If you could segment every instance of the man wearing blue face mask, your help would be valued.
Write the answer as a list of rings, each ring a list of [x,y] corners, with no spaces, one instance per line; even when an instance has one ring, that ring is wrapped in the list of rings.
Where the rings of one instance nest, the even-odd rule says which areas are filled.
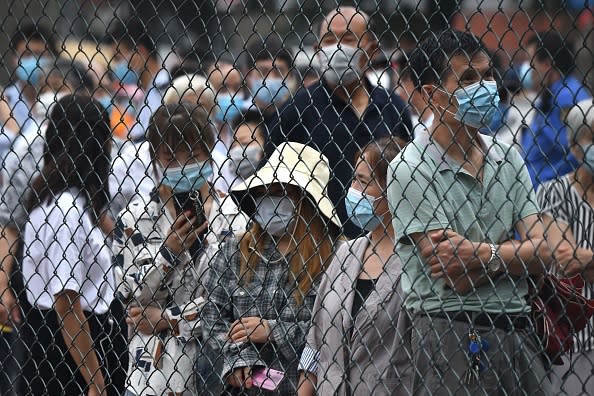
[[[10,45],[13,55],[13,64],[14,70],[13,83],[5,88],[2,94],[12,111],[12,115],[19,127],[24,130],[32,121],[30,114],[37,100],[38,92],[41,87],[46,69],[51,63],[57,53],[57,47],[51,31],[46,26],[32,23],[25,23],[14,33]]]
[[[315,47],[321,79],[313,85],[299,89],[278,112],[277,116],[268,123],[270,135],[265,151],[268,158],[276,147],[286,141],[303,143],[320,151],[328,158],[332,171],[328,192],[343,225],[343,232],[349,239],[361,235],[363,231],[349,220],[344,201],[345,194],[353,178],[355,153],[372,140],[383,137],[395,136],[403,146],[410,140],[412,127],[404,102],[401,98],[381,87],[376,87],[364,76],[370,67],[372,56],[377,48],[376,38],[369,28],[369,16],[354,7],[341,7],[328,14],[321,25],[319,42]]]
[[[118,24],[110,34],[115,44],[115,55],[109,64],[115,83],[116,95],[125,89],[128,103],[124,103],[124,109],[130,108],[134,109],[136,118],[128,133],[128,139],[137,142],[145,141],[145,135],[151,116],[160,105],[165,89],[169,86],[170,77],[159,61],[154,40],[153,40],[145,23],[137,18],[132,18],[124,23]]]
[[[221,56],[211,65],[207,69],[207,75],[209,86],[215,94],[216,107],[210,116],[221,126],[228,123],[240,114],[248,105],[244,91],[244,83],[240,67],[229,56]],[[226,136],[219,136],[219,139],[223,141],[226,146],[230,144]]]
[[[290,95],[296,84],[295,78],[292,71],[293,57],[274,36],[267,36],[265,43],[255,43],[248,48],[248,52],[253,61],[252,68],[247,76],[248,86],[253,98],[253,102],[263,115],[266,123],[274,113],[276,113],[283,103],[290,98]]]
[[[401,284],[406,298],[404,305],[413,319],[411,346],[415,377],[412,394],[421,395],[521,393],[543,395],[551,394],[550,383],[541,358],[542,346],[535,343],[528,301],[528,276],[544,274],[552,260],[550,249],[544,241],[544,229],[526,166],[517,150],[488,136],[479,133],[479,129],[490,124],[497,109],[499,98],[492,72],[492,63],[479,38],[469,33],[447,30],[423,40],[410,58],[410,67],[419,78],[419,89],[426,99],[435,120],[427,132],[416,137],[389,166],[388,199],[393,215],[394,232],[399,238],[397,249],[404,264]]]

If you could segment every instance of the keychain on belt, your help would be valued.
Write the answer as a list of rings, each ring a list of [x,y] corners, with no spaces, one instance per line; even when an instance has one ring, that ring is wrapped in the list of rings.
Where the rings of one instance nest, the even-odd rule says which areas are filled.
[[[481,360],[481,353],[487,352],[489,349],[489,344],[487,340],[480,337],[473,327],[470,327],[468,336],[469,340],[468,348],[469,362],[470,366],[465,376],[465,384],[472,385],[479,380],[480,373],[485,370],[486,366]]]

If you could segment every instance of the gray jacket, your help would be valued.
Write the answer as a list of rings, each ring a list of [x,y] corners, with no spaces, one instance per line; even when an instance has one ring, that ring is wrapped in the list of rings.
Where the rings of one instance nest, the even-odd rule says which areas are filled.
[[[402,267],[400,259],[395,254],[385,265],[384,270],[378,279],[375,288],[365,301],[353,320],[351,313],[355,294],[356,283],[363,266],[363,256],[369,243],[368,237],[362,237],[341,246],[327,271],[322,278],[314,308],[311,328],[308,335],[307,347],[319,352],[316,371],[317,379],[317,391],[319,395],[398,395],[411,393],[412,366],[410,365],[409,340],[410,321],[402,307],[403,297],[399,283]]]

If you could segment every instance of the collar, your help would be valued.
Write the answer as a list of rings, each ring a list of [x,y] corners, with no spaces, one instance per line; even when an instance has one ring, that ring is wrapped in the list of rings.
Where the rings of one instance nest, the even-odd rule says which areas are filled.
[[[385,88],[381,87],[374,87],[366,76],[361,81],[365,86],[370,98],[369,107],[374,105],[381,109],[388,104],[390,98],[390,94]],[[326,92],[331,101],[335,103],[340,103],[343,107],[348,105],[343,99],[339,97],[336,93],[337,88],[332,88],[325,79],[321,78],[320,81],[320,85]]]
[[[458,173],[466,173],[463,167],[455,160],[436,142],[432,139],[428,131],[423,132],[418,134],[414,141],[421,148],[423,156],[427,155],[430,159],[436,163],[439,170],[444,171],[449,170]],[[489,160],[500,164],[505,158],[505,154],[503,150],[492,137],[480,133],[477,135],[483,147],[487,150],[486,157]]]

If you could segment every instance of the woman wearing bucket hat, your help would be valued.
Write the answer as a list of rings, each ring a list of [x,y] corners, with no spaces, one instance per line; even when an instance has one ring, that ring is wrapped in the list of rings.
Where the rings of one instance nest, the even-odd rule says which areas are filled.
[[[392,138],[382,138],[365,146],[355,157],[355,176],[345,201],[348,215],[357,226],[367,231],[366,235],[350,241],[339,247],[330,265],[321,280],[314,308],[312,322],[299,366],[301,372],[299,396],[319,395],[397,395],[410,393],[412,367],[406,354],[407,315],[401,308],[403,297],[399,283],[403,265],[395,251],[395,234],[392,225],[392,217],[387,201],[386,180],[389,163],[400,152],[400,146]]]
[[[313,148],[297,143],[283,143],[278,147],[265,165],[254,175],[232,189],[231,195],[245,213],[254,219],[253,227],[238,241],[228,241],[214,260],[205,282],[209,297],[203,311],[207,342],[222,353],[221,378],[228,383],[230,394],[254,393],[275,394],[295,394],[297,389],[297,364],[304,345],[320,275],[329,264],[340,225],[333,206],[327,197],[326,188],[329,178],[328,160]]]

